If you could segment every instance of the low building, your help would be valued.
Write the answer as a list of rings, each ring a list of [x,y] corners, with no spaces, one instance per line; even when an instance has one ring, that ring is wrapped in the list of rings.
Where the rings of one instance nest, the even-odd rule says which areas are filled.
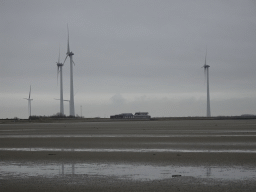
[[[132,113],[123,113],[115,115],[110,116],[110,119],[149,119],[152,117],[148,115],[148,112],[136,112],[134,116]]]
[[[123,113],[121,114],[110,116],[111,119],[132,119],[134,117],[132,113]]]
[[[136,112],[134,116],[135,119],[149,119],[152,117],[148,115],[148,112]]]

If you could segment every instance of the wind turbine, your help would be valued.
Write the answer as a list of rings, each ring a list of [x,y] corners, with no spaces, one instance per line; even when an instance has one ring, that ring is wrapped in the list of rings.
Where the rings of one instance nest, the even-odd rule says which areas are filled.
[[[74,54],[74,53],[70,51],[69,42],[69,30],[67,25],[68,37],[67,47],[67,51],[66,55],[67,55],[63,63],[64,64],[68,56],[70,59],[70,106],[69,104],[70,108],[70,116],[76,117],[75,116],[74,100],[74,96],[73,79],[73,64],[75,64],[72,57]]]
[[[206,115],[207,117],[211,117],[210,106],[210,100],[209,85],[209,68],[210,66],[206,64],[207,51],[206,49],[205,62],[205,63],[203,67],[201,68],[204,68],[204,74],[206,75],[207,81],[207,111]]]
[[[57,81],[58,79],[58,75],[60,72],[60,116],[64,116],[64,112],[63,97],[63,85],[62,72],[62,68],[64,64],[60,63],[60,49],[59,51],[59,55],[58,62],[56,62],[57,64]]]
[[[31,101],[34,100],[30,98],[31,94],[31,84],[30,86],[29,97],[27,98],[23,98],[27,100],[28,100],[28,107],[29,119],[31,116]]]

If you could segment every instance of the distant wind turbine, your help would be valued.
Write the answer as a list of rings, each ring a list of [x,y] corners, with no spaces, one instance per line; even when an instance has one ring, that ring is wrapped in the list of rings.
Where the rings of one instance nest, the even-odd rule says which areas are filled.
[[[66,55],[67,55],[63,63],[64,64],[68,56],[69,58],[70,56],[70,116],[71,116],[75,117],[75,113],[74,100],[74,96],[73,79],[73,63],[75,66],[75,64],[72,57],[74,54],[74,53],[70,51],[69,42],[69,30],[67,25],[68,35],[67,51]]]
[[[210,104],[210,100],[209,85],[209,68],[210,66],[206,64],[207,51],[206,49],[205,62],[205,63],[203,67],[201,68],[204,68],[204,73],[207,79],[207,111],[206,115],[207,117],[211,117]]]
[[[60,63],[60,49],[59,51],[59,56],[57,64],[57,82],[58,80],[58,75],[60,72],[60,115],[63,116],[64,116],[64,112],[63,97],[63,85],[62,72],[62,68],[64,64]]]
[[[29,119],[31,116],[31,101],[34,100],[30,98],[31,94],[31,84],[30,86],[29,97],[27,98],[23,98],[27,100],[28,100],[28,107]]]

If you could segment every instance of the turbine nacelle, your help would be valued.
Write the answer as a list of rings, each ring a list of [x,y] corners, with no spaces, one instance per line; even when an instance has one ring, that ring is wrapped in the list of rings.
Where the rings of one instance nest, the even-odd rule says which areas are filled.
[[[65,63],[60,63],[60,47],[59,49],[59,53],[58,62],[56,62],[57,66],[63,66],[64,64]]]
[[[74,53],[72,52],[68,52],[66,53],[68,57],[69,55],[69,57],[74,55]]]
[[[67,45],[67,50],[66,57],[63,63],[64,64],[68,56],[69,57],[71,58],[74,54],[71,50],[70,52],[69,38],[69,33],[68,24],[67,27],[68,34]],[[74,61],[72,59],[72,63],[75,65]]]
[[[58,83],[58,78],[60,71],[60,69],[64,64],[56,62],[57,64],[57,85]]]
[[[68,52],[66,55],[66,57],[63,63],[63,66],[65,62],[67,58],[67,57],[71,57],[70,58],[75,54],[72,52]],[[75,66],[75,63],[72,58],[72,62]]]
[[[205,70],[210,67],[210,66],[206,64],[207,52],[207,48],[206,48],[205,61],[205,63],[203,67],[201,67],[205,69]]]
[[[60,63],[60,47],[59,49],[59,53],[58,62],[56,62],[57,66],[57,85],[58,83],[58,77],[60,70],[60,69],[64,64],[65,63]]]
[[[65,63],[60,63],[60,47],[59,49],[59,53],[58,62],[56,62],[57,66],[57,85],[58,83],[58,77],[60,70],[60,69],[64,64]]]

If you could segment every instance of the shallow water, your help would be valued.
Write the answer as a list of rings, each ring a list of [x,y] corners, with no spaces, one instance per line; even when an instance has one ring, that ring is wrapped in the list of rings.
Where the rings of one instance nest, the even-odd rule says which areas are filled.
[[[0,178],[8,176],[20,177],[23,178],[33,176],[53,177],[57,176],[74,175],[101,176],[114,176],[122,179],[145,180],[156,180],[169,179],[176,175],[186,176],[190,176],[198,178],[204,178],[225,179],[229,180],[256,179],[255,169],[247,167],[204,167],[182,166],[162,166],[135,164],[106,164],[94,163],[90,164],[86,163],[76,164],[37,164],[25,165],[17,163],[10,163],[0,162],[1,169],[0,174]]]
[[[0,147],[0,152],[4,153],[7,160],[0,161],[0,179],[9,180],[12,186],[13,179],[19,181],[25,178],[29,183],[38,179],[29,179],[38,176],[52,179],[56,181],[74,179],[73,181],[89,178],[93,179],[98,176],[107,178],[111,185],[113,176],[122,180],[132,180],[136,181],[143,180],[159,180],[168,179],[169,184],[173,184],[175,180],[174,175],[181,176],[181,178],[190,177],[199,178],[199,185],[203,186],[202,180],[209,178],[210,185],[214,184],[217,180],[231,182],[237,182],[240,180],[250,180],[252,184],[256,179],[256,170],[253,166],[256,152],[256,134],[255,125],[237,125],[238,121],[229,121],[225,123],[229,126],[225,127],[223,121],[220,121],[224,129],[216,129],[213,127],[208,128],[207,121],[203,121],[205,127],[200,128],[194,125],[198,121],[191,121],[192,129],[190,125],[182,125],[186,122],[143,122],[143,126],[137,125],[139,123],[123,123],[128,127],[123,127],[119,124],[115,123],[109,123],[112,126],[104,128],[108,123],[103,123],[99,129],[94,126],[89,127],[87,123],[80,127],[73,125],[67,128],[57,127],[52,124],[46,126],[40,124],[30,125],[31,129],[22,129],[21,125],[18,129],[13,130],[12,127],[2,127],[0,134],[0,139],[3,143]],[[168,154],[163,155],[163,161],[145,161],[149,152],[150,154],[159,153],[194,153],[196,154],[186,154],[190,159],[183,159],[184,164],[177,158],[173,163],[169,160],[164,159]],[[108,152],[120,152],[125,156],[119,159],[123,159],[129,155],[129,152],[136,157],[141,155],[133,153],[143,153],[141,161],[120,161],[116,162]],[[42,155],[34,156],[30,159],[26,157],[26,151],[45,151],[47,156],[65,152],[61,158],[55,156],[52,161],[47,158],[41,160]],[[105,158],[100,161],[88,158],[84,161],[82,152],[104,152],[101,157]],[[65,155],[77,155],[76,161],[85,163],[72,163],[72,158],[65,158]],[[22,161],[14,160],[16,156],[16,151]],[[190,160],[194,162],[198,159],[200,162],[190,164]],[[211,164],[216,166],[199,166]],[[238,160],[231,159],[239,156]],[[171,139],[175,137],[181,137],[177,139]],[[200,154],[204,157],[200,160]],[[99,154],[94,154],[97,158]],[[219,157],[214,159],[215,155]],[[126,164],[119,162],[128,162]],[[7,161],[11,159],[15,161]],[[14,155],[9,157],[9,154]],[[33,126],[37,127],[35,130]]]

